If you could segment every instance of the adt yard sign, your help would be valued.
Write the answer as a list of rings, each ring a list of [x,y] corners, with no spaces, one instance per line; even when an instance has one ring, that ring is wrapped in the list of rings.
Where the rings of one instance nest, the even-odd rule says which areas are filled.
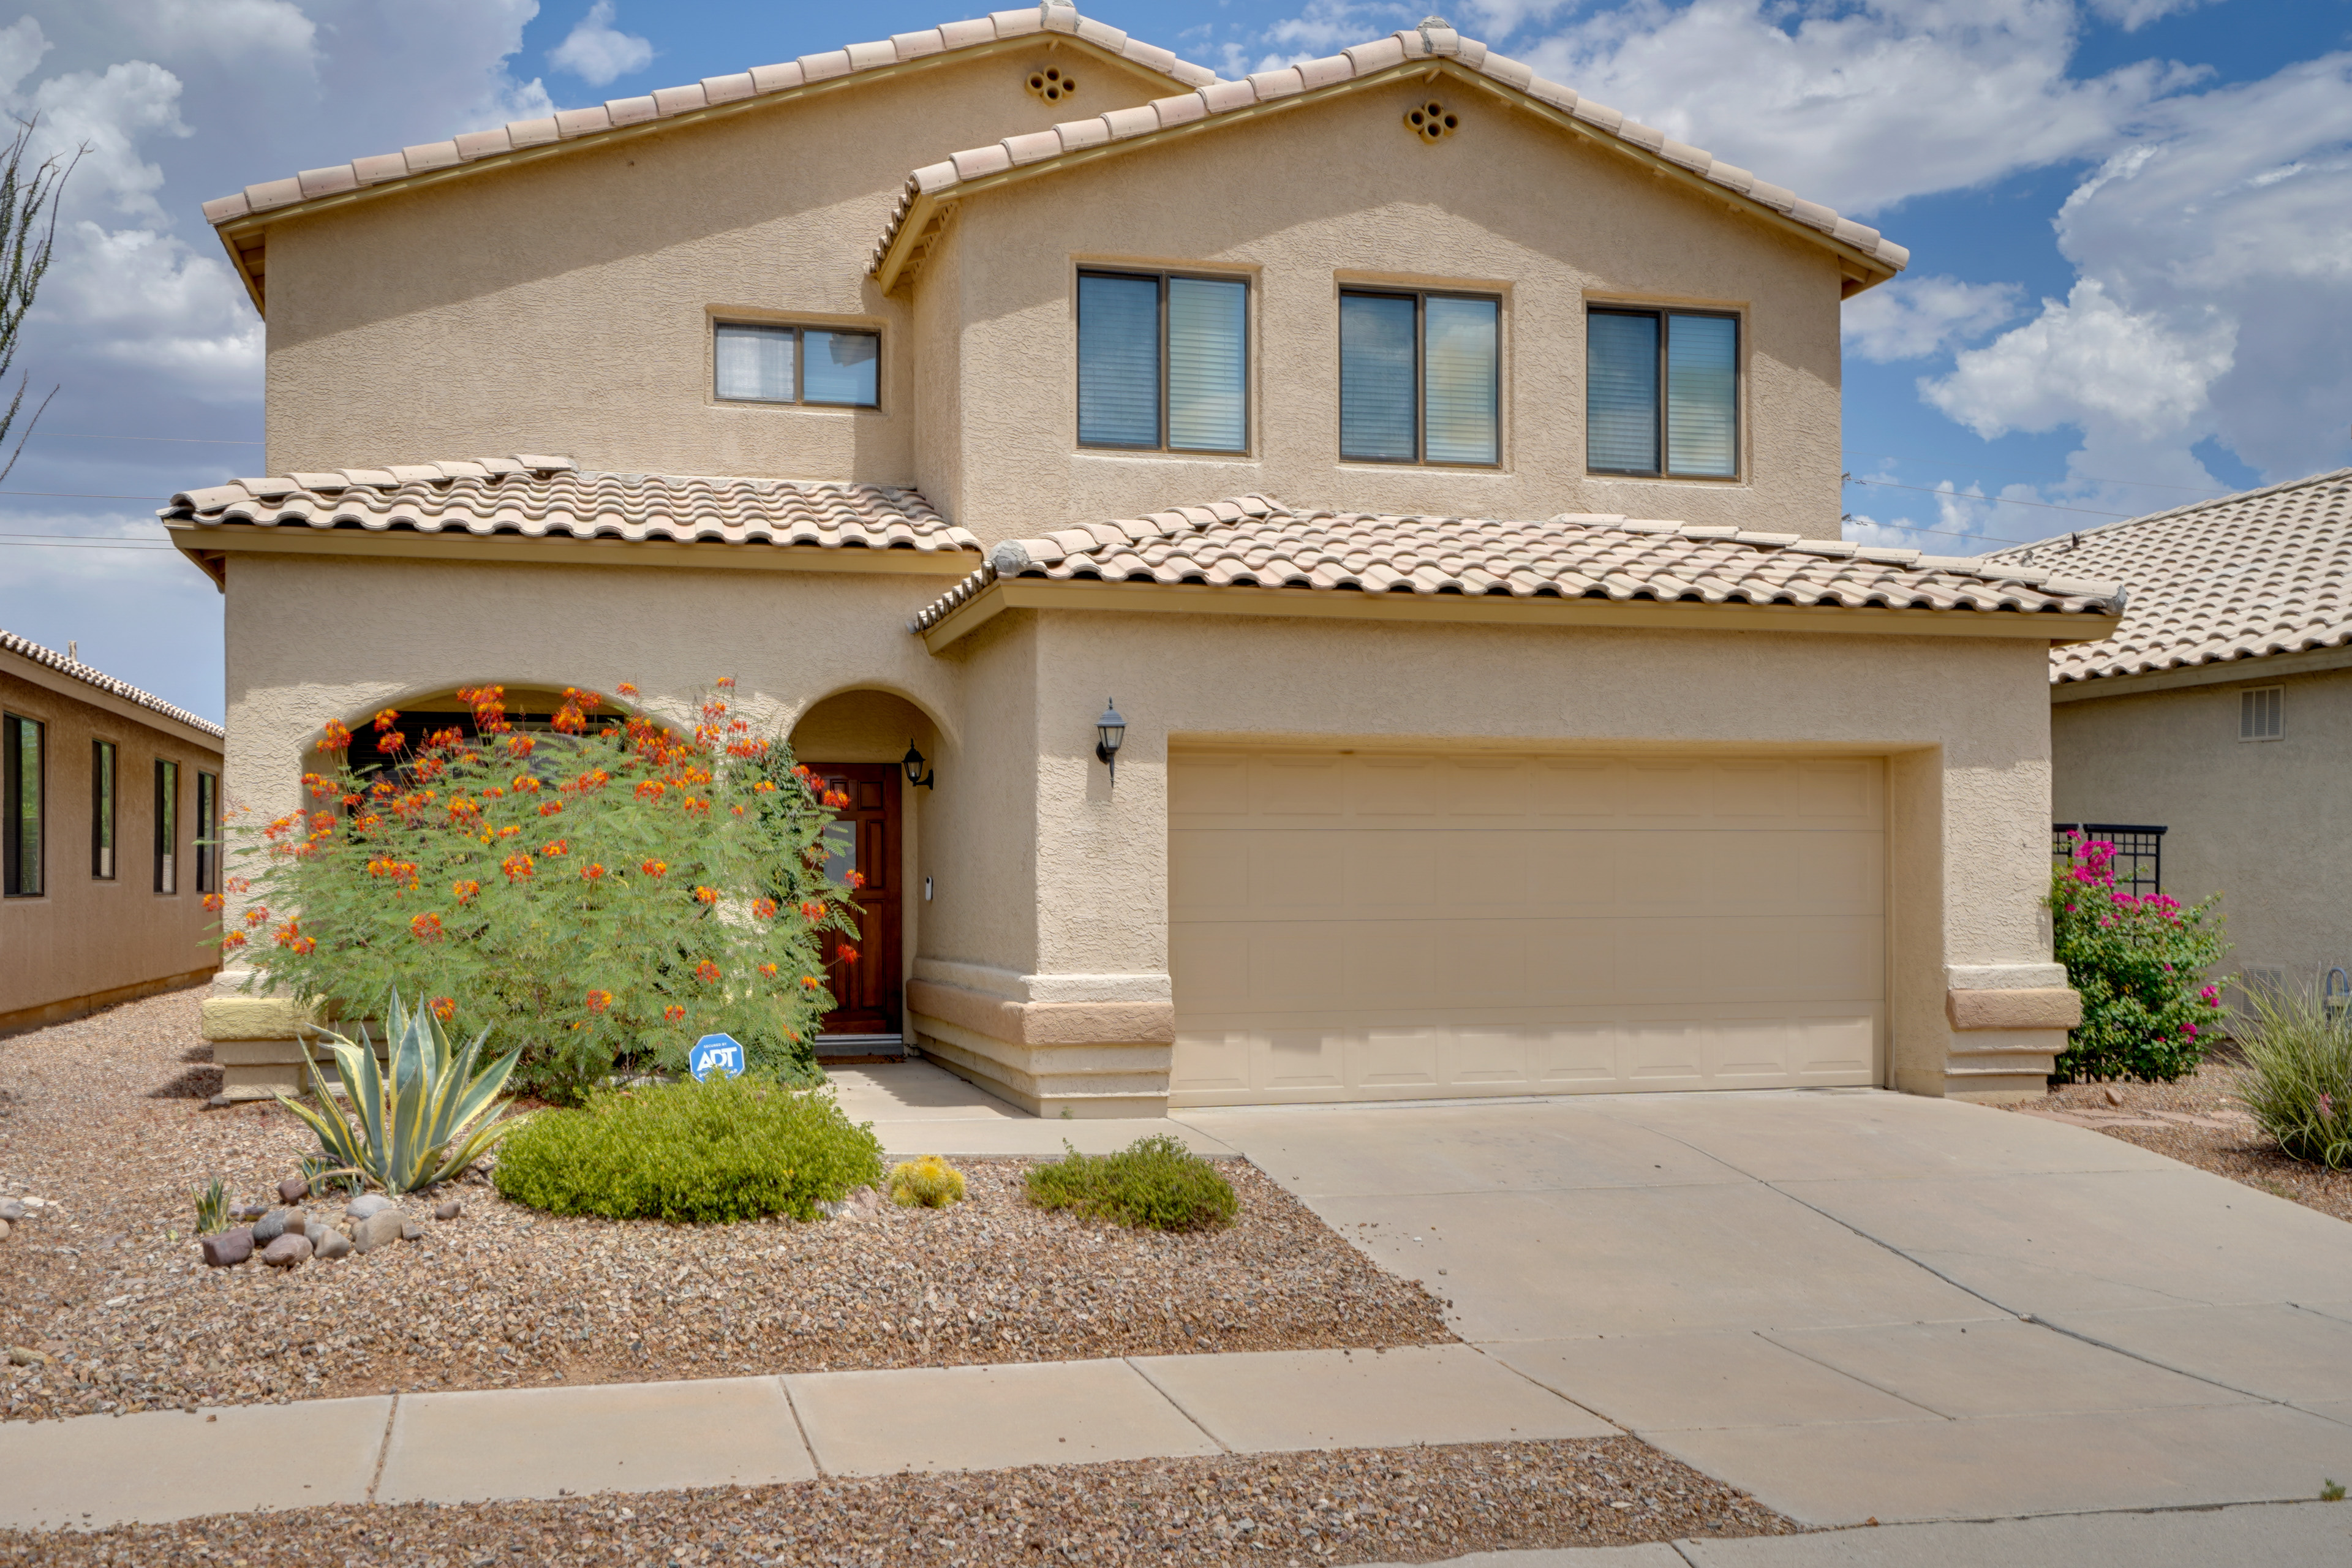
[[[714,1071],[728,1077],[741,1076],[747,1068],[744,1047],[730,1035],[713,1034],[700,1037],[689,1053],[689,1068],[697,1082],[705,1081]]]

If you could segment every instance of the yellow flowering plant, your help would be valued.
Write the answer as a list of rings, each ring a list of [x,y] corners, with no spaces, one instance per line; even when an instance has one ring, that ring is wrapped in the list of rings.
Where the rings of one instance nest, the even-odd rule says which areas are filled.
[[[306,810],[263,824],[240,816],[227,833],[249,903],[220,941],[248,952],[259,986],[331,1000],[343,1018],[373,1017],[394,987],[448,1021],[522,1051],[515,1082],[539,1097],[568,1102],[617,1073],[683,1070],[690,1044],[707,1032],[734,1035],[758,1070],[782,1082],[819,1082],[812,1047],[819,1019],[834,1005],[821,956],[825,931],[855,935],[853,889],[826,877],[824,829],[845,801],[736,711],[730,681],[700,695],[694,725],[683,731],[608,710],[599,693],[568,689],[549,727],[528,732],[509,721],[501,687],[461,689],[473,722],[404,742],[394,711],[376,717],[377,750],[390,764],[355,771],[349,729],[330,724],[321,742],[332,771],[305,775]]]

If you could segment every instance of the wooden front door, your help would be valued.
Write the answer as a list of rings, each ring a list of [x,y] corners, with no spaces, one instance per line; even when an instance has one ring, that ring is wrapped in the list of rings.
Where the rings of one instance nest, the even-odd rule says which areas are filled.
[[[902,1026],[900,770],[894,764],[810,763],[827,789],[847,794],[850,801],[827,829],[827,875],[845,882],[853,870],[863,874],[864,887],[856,893],[858,936],[851,939],[829,931],[824,939],[827,984],[837,1005],[820,1025],[826,1035],[897,1035]],[[856,952],[854,961],[843,956],[845,947]]]

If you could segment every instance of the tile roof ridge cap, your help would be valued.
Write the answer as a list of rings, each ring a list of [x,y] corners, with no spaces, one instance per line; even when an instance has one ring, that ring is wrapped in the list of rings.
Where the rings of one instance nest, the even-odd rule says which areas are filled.
[[[2023,552],[2056,547],[2072,539],[2092,537],[2173,519],[2201,510],[2253,500],[2295,489],[2323,486],[2334,482],[2352,482],[2352,466],[2194,501],[2166,510],[2055,534],[2041,540],[2024,542],[2000,551],[1985,552],[1988,558],[2006,558]]]

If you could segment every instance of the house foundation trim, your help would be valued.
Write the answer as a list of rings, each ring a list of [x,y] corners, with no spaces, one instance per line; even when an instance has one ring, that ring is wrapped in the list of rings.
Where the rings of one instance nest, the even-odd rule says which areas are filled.
[[[919,1050],[1036,1115],[1094,1118],[1157,1117],[1165,1115],[1174,1035],[1172,1003],[1163,1002],[1022,1003],[918,979],[906,987],[908,1026]]]
[[[2041,989],[1948,990],[1947,1011],[1952,1028],[1959,1032],[2000,1029],[2070,1029],[2082,1022],[2081,995],[2067,987]]]

